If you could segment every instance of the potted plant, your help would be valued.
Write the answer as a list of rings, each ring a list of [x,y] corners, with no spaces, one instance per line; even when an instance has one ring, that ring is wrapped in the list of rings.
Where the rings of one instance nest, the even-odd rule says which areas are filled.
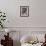
[[[0,27],[3,28],[4,28],[4,23],[6,19],[6,16],[4,12],[0,11]]]

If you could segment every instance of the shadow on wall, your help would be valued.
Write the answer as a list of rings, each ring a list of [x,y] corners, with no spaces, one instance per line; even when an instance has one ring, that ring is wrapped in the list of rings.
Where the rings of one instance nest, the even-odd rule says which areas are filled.
[[[21,45],[20,41],[14,40],[13,41],[13,46],[21,46]]]

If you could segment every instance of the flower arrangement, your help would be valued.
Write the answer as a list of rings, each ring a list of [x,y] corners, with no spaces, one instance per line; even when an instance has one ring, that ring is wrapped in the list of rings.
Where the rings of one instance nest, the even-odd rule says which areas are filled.
[[[4,12],[0,11],[0,27],[3,28],[4,27],[4,23],[6,19],[6,16]]]

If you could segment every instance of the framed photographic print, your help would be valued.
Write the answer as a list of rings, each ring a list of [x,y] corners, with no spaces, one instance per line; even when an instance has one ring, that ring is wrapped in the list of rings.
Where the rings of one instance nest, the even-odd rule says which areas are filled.
[[[29,6],[20,6],[20,16],[23,17],[28,17],[29,15]]]

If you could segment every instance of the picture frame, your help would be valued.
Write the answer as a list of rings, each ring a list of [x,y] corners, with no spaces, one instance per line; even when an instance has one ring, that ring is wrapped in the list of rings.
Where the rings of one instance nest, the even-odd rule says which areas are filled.
[[[29,6],[20,6],[20,16],[23,17],[29,17]]]

